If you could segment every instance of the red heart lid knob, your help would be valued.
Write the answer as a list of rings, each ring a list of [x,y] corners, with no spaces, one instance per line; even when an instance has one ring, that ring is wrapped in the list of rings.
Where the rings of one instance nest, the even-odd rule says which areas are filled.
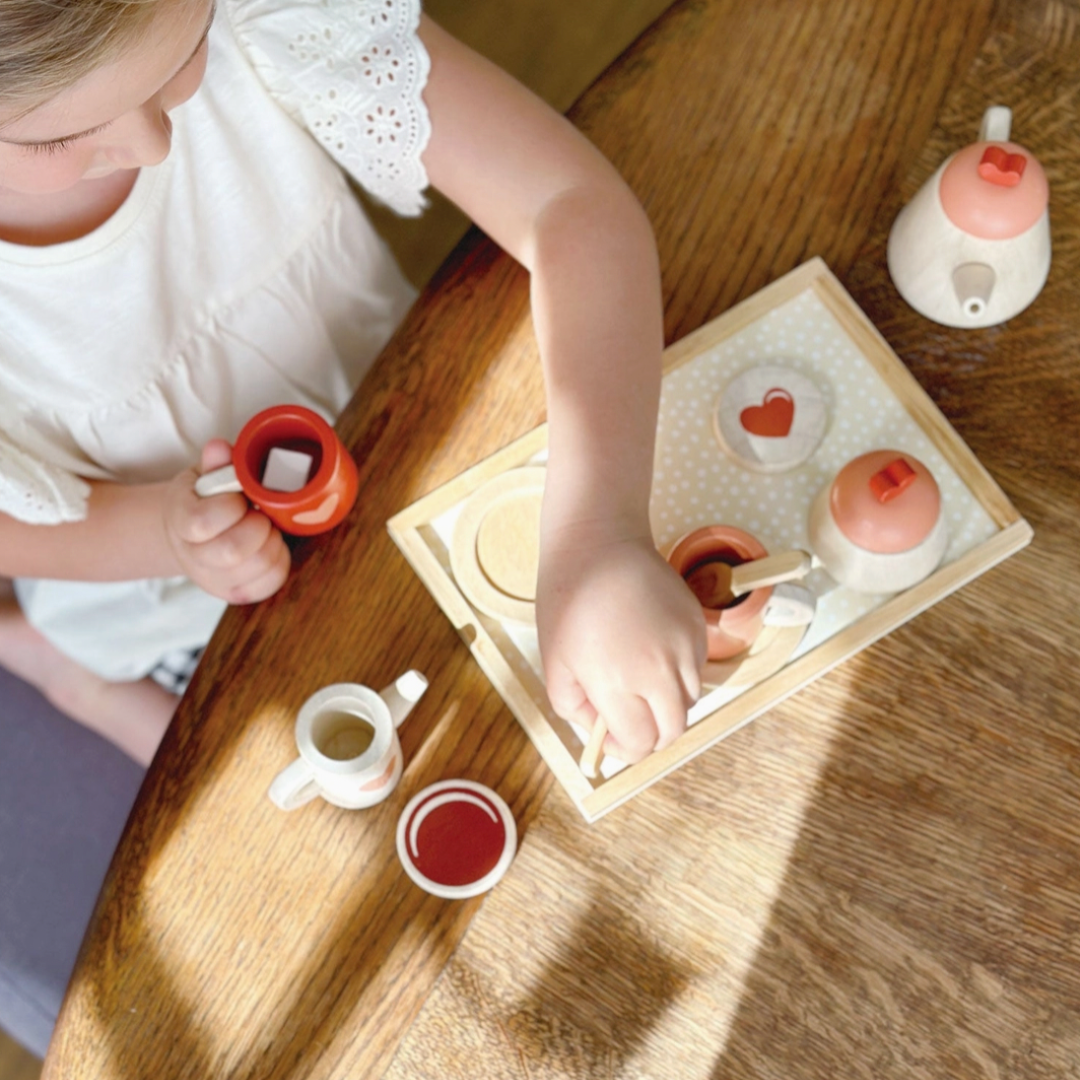
[[[941,511],[940,491],[933,476],[922,462],[910,454],[887,449],[870,452],[852,460],[838,473],[830,492],[830,508],[834,519],[843,534],[857,546],[874,553],[899,553],[911,550],[927,538],[935,526]]]

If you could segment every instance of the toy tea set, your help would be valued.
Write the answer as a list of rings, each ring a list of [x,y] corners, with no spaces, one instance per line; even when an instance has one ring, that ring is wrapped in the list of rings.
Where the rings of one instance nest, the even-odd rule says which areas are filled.
[[[546,696],[534,627],[539,510],[544,484],[547,432],[544,424],[397,514],[387,523],[390,533],[586,820],[593,821],[1027,544],[1032,531],[873,325],[820,259],[812,259],[666,350],[650,512],[656,544],[704,605],[710,655],[703,674],[706,692],[690,712],[688,729],[676,742],[633,765],[599,758],[601,741],[555,715]],[[976,262],[995,275],[977,318],[994,321],[1009,317],[1032,299],[1047,274],[1039,262],[1021,287],[1009,270],[1014,252],[1031,239],[1023,233],[946,249],[900,220],[895,249],[922,275],[939,273],[958,312],[972,311],[971,296],[958,293]],[[1006,142],[1004,168],[1017,170],[1022,149]],[[1038,176],[1029,163],[1022,176]]]
[[[1028,306],[1042,289],[1050,268],[1049,187],[1044,169],[1028,150],[1010,140],[1011,112],[1007,107],[993,106],[985,112],[978,140],[948,158],[897,217],[889,237],[887,253],[888,269],[899,292],[912,307],[932,320],[953,327],[987,327],[1008,320]]]
[[[267,795],[281,810],[294,810],[318,798],[344,809],[365,809],[382,802],[396,789],[403,772],[403,756],[397,730],[427,689],[427,679],[418,671],[408,671],[379,693],[359,683],[332,684],[316,692],[302,705],[294,727],[298,756],[273,779]],[[330,425],[316,413],[298,405],[282,405],[261,411],[244,425],[234,444],[231,464],[199,477],[194,488],[201,497],[240,491],[282,531],[295,536],[315,535],[333,528],[345,518],[357,498],[359,482],[356,464]],[[489,890],[502,877],[516,853],[516,826],[508,805],[495,791],[464,779],[439,781],[415,795],[398,820],[397,849],[405,872],[418,886],[440,897],[459,900]]]
[[[701,602],[709,642],[703,694],[677,742],[633,765],[601,758],[604,724],[587,733],[556,716],[547,699],[534,629],[540,507],[545,479],[547,425],[536,429],[394,516],[388,530],[587,821],[593,821],[1027,544],[1033,532],[821,259],[813,259],[666,350],[651,509],[656,543]],[[1046,178],[1037,160],[1009,139],[1010,111],[996,106],[986,112],[978,141],[949,158],[897,218],[888,241],[888,266],[899,292],[920,314],[946,325],[975,328],[1003,322],[1030,304],[1046,281],[1050,255]],[[318,797],[345,808],[369,807],[390,795],[402,773],[397,728],[427,686],[422,675],[411,671],[380,694],[353,683],[327,687],[305,702],[295,725],[299,757],[273,780],[269,797],[284,810]],[[405,870],[418,885],[444,897],[468,897],[491,887],[506,870],[517,846],[513,817],[497,793],[466,780],[445,780],[415,795],[399,819],[396,842]],[[294,490],[274,519],[285,532],[319,531],[344,518],[355,497],[355,473],[317,427],[285,432],[315,464],[283,459],[264,475],[270,439],[257,417],[238,441],[232,466],[200,481],[204,492],[242,489],[257,506],[272,506],[270,472],[286,477],[281,489]]]
[[[293,810],[317,798],[346,809],[365,809],[385,800],[396,788],[402,776],[403,756],[397,730],[427,689],[427,679],[417,671],[408,671],[380,693],[360,684],[337,684],[323,688],[305,701],[296,720],[295,735],[299,756],[273,779],[268,796],[281,810]],[[516,852],[516,824],[507,804],[495,791],[467,779],[437,781],[414,796],[399,817],[396,840],[400,862],[413,882],[430,893],[448,899],[463,899],[487,891],[503,877]]]

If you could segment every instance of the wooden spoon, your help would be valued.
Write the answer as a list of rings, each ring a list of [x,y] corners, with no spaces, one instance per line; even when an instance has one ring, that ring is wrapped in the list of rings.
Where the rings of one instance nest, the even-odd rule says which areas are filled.
[[[733,567],[719,561],[702,564],[684,578],[704,607],[720,608],[737,597],[757,588],[803,577],[810,571],[812,562],[811,556],[804,551],[797,549],[772,556],[768,556]],[[602,717],[597,716],[578,764],[583,774],[591,780],[597,777],[607,726]]]
[[[602,749],[607,733],[607,725],[599,715],[595,720],[587,742],[582,753],[579,764],[582,772],[587,778],[593,779],[597,777],[599,760],[602,756]]]
[[[794,550],[750,561],[733,567],[719,560],[703,563],[686,575],[685,579],[703,607],[722,608],[738,597],[755,589],[803,577],[811,570],[811,557],[806,551]]]

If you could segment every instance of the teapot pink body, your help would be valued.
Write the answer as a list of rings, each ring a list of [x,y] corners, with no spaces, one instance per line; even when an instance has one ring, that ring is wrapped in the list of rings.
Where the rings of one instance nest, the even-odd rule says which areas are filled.
[[[996,325],[1016,315],[1034,300],[1046,281],[1050,266],[1049,193],[1047,178],[1040,164],[1025,148],[1008,140],[1012,113],[1006,108],[994,105],[985,114],[979,140],[948,158],[899,214],[890,233],[887,252],[888,268],[898,291],[909,304],[926,317],[944,325],[975,328]]]

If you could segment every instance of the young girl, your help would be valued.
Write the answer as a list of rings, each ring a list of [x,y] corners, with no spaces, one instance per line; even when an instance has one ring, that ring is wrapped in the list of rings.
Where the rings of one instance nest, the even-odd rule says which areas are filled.
[[[609,747],[631,761],[676,738],[699,691],[705,629],[696,600],[654,549],[647,518],[663,337],[657,257],[644,212],[611,167],[563,118],[419,14],[419,0],[219,0],[44,0],[0,0],[0,573],[13,580],[16,598],[0,599],[0,663],[41,688],[59,706],[146,763],[171,717],[177,699],[148,676],[166,658],[204,645],[225,605],[255,602],[276,592],[289,572],[289,552],[277,530],[239,495],[195,496],[196,475],[229,461],[228,443],[251,414],[276,403],[297,402],[336,417],[411,303],[412,293],[350,193],[344,171],[401,214],[418,215],[429,182],[449,197],[532,273],[533,312],[547,386],[550,450],[542,523],[538,626],[548,692],[557,712],[588,727],[601,714],[610,729]]]

